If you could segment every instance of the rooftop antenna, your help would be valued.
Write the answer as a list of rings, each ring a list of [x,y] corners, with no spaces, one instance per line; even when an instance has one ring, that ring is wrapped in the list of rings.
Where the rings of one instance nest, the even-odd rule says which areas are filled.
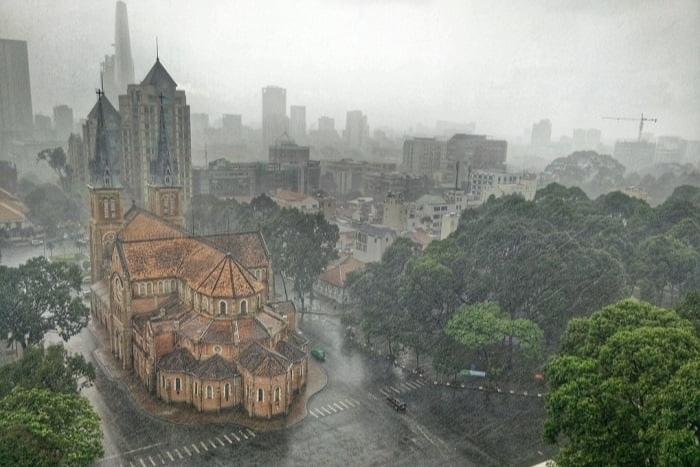
[[[158,36],[156,36],[156,58],[158,62],[159,60],[159,53],[158,40]]]
[[[102,69],[100,72],[100,79],[101,83],[100,89],[102,92],[103,95],[104,93],[104,72]]]

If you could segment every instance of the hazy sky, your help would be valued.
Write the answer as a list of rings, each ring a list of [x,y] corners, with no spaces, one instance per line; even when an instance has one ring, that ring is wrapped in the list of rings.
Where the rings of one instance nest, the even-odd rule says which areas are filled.
[[[347,110],[361,109],[367,114],[370,127],[391,126],[400,132],[419,123],[434,126],[436,119],[477,123],[477,132],[500,136],[518,136],[539,119],[551,118],[554,138],[571,134],[572,128],[601,128],[604,138],[637,137],[637,123],[602,120],[602,116],[638,117],[642,112],[659,120],[644,127],[657,135],[676,135],[700,140],[700,0],[282,0],[130,0],[127,5],[136,78],[140,82],[155,61],[155,36],[159,37],[160,59],[181,88],[186,90],[191,112],[208,112],[212,122],[223,113],[242,113],[244,124],[256,125],[261,119],[261,88],[269,84],[287,88],[287,105],[306,105],[309,126],[322,114],[336,118],[336,128],[343,127]],[[94,90],[99,83],[99,63],[113,48],[115,5],[114,0],[0,0],[0,38],[28,40],[34,111],[49,114],[54,105],[64,103],[73,106],[76,118],[83,118],[95,102]]]

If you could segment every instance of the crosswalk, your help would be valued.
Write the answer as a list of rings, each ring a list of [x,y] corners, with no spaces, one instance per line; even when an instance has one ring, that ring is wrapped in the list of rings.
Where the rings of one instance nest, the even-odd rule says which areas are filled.
[[[414,390],[418,389],[428,384],[428,381],[421,379],[416,380],[408,381],[396,385],[390,386],[385,386],[378,391],[385,396],[388,397]]]
[[[335,414],[359,406],[361,403],[354,399],[347,399],[329,404],[325,406],[312,409],[309,410],[309,414],[316,418],[316,419]]]
[[[204,440],[180,446],[179,447],[132,459],[126,463],[122,463],[116,464],[120,467],[156,467],[177,462],[184,459],[198,455],[204,454],[209,451],[225,446],[244,441],[256,437],[256,435],[252,430],[245,428]]]

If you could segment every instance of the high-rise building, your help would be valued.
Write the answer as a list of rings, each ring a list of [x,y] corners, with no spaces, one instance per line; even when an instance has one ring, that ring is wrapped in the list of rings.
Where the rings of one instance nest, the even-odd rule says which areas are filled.
[[[56,139],[63,141],[67,141],[69,136],[74,130],[73,109],[66,105],[58,105],[53,108],[53,120]]]
[[[190,109],[186,101],[185,91],[177,89],[177,85],[157,57],[156,62],[140,84],[130,84],[125,95],[119,96],[119,111],[121,116],[122,152],[121,181],[125,188],[133,198],[141,202],[143,206],[148,206],[148,190],[150,163],[156,160],[158,153],[159,129],[163,118],[167,140],[172,160],[175,182],[183,186],[183,195],[186,203],[191,197],[191,140]]]
[[[597,129],[574,129],[573,132],[571,152],[575,152],[577,151],[592,150],[597,151],[599,147],[601,139],[601,131]]]
[[[241,140],[242,136],[242,116],[239,114],[224,114],[222,117],[222,125],[223,139],[228,142],[237,141]]]
[[[634,140],[632,141],[617,141],[614,147],[613,156],[616,160],[624,165],[628,171],[634,171],[652,165],[654,162],[656,144],[643,140]]]
[[[432,178],[434,173],[440,171],[444,163],[446,155],[446,143],[435,138],[424,138],[420,137],[405,140],[403,147],[403,155],[402,166],[405,173],[421,176],[427,176]]]
[[[0,151],[4,151],[8,142],[12,139],[27,139],[31,137],[33,129],[33,115],[28,60],[28,50],[26,41],[16,40],[0,39]]]
[[[686,162],[686,152],[687,144],[686,140],[677,136],[660,136],[657,140],[654,161],[656,163],[676,163],[681,164]]]
[[[298,142],[303,142],[306,137],[306,106],[290,106],[290,126],[289,130],[290,136]]]
[[[126,4],[121,0],[116,3],[115,26],[115,37],[114,41],[115,53],[112,55],[106,55],[102,66],[104,89],[109,98],[116,102],[119,95],[125,93],[128,85],[135,82],[134,71],[134,65],[131,50],[127,11]]]
[[[263,154],[267,153],[271,145],[288,130],[288,120],[286,114],[286,89],[274,86],[267,86],[262,89],[262,144]]]
[[[531,137],[531,146],[541,147],[546,146],[551,142],[551,121],[547,119],[534,124],[533,124],[532,128]]]
[[[356,149],[361,151],[365,149],[368,142],[369,129],[367,121],[367,116],[360,110],[355,110],[353,111],[348,111],[346,115],[346,127],[344,136],[348,147],[352,149]]]
[[[442,169],[447,172],[455,170],[458,161],[460,164],[460,180],[466,181],[466,177],[461,176],[471,170],[506,170],[507,145],[507,141],[490,139],[484,135],[462,134],[455,134],[447,141],[446,154],[446,162]]]
[[[335,120],[331,117],[326,116],[322,116],[318,118],[318,131],[327,132],[325,131],[331,132],[336,132],[335,125]]]

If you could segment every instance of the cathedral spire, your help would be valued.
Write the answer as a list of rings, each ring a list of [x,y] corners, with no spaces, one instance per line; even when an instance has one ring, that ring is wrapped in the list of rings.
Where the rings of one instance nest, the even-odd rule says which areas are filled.
[[[113,165],[108,138],[103,105],[103,101],[106,97],[102,89],[98,89],[96,92],[98,96],[98,101],[96,106],[97,114],[97,120],[95,138],[95,143],[94,158],[90,165],[90,171],[91,181],[97,186],[106,188],[115,186],[117,184],[113,173]]]
[[[160,111],[157,156],[156,160],[151,162],[151,177],[153,185],[172,186],[175,184],[176,172],[171,156],[168,145],[167,136],[167,131],[163,101],[165,96],[161,93],[159,96],[160,100]]]

